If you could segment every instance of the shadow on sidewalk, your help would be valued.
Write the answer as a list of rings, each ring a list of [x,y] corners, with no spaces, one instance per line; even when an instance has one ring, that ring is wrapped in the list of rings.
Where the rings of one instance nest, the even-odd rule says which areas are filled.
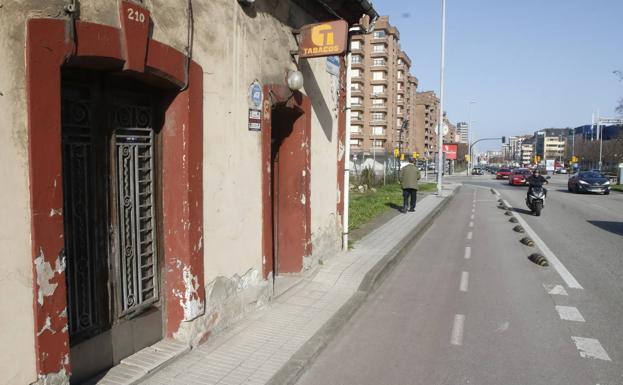
[[[385,204],[387,206],[400,212],[402,212],[402,206],[394,203],[393,202],[389,202]]]

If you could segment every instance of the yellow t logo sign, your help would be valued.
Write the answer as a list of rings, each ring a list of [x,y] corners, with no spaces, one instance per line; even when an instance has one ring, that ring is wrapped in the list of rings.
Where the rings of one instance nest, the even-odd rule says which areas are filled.
[[[327,24],[323,24],[312,29],[311,38],[312,42],[317,46],[334,45],[334,36],[331,26]]]

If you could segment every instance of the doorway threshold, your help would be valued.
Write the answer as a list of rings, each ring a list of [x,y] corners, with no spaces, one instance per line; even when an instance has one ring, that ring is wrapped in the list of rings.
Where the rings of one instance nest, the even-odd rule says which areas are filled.
[[[163,366],[169,364],[190,350],[190,346],[185,343],[171,339],[164,339],[151,346],[147,347],[124,359],[117,365],[110,369],[102,375],[83,383],[83,385],[131,385],[138,384],[151,374]]]

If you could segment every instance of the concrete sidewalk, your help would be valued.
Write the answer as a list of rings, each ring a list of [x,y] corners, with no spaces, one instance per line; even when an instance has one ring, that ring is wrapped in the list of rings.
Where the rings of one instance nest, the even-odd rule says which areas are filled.
[[[272,301],[270,305],[253,313],[230,328],[211,338],[208,342],[185,354],[149,376],[135,382],[147,385],[274,384],[294,383],[305,368],[346,322],[364,300],[379,278],[399,260],[403,250],[421,234],[436,215],[453,195],[459,184],[449,184],[444,187],[443,196],[430,195],[423,198],[418,204],[416,212],[397,216],[359,241],[351,251],[340,254],[326,261],[314,276],[305,279]],[[101,384],[115,384],[103,380]]]

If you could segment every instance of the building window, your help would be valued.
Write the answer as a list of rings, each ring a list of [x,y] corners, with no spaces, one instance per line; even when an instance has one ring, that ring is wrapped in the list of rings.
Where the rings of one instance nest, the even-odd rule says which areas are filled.
[[[373,88],[373,94],[381,94],[385,92],[385,87],[382,85],[374,85]]]
[[[373,31],[373,36],[375,39],[380,38],[384,38],[386,36],[386,32],[383,30]]]
[[[361,98],[357,97],[351,97],[351,104],[354,105],[360,105],[361,103]]]
[[[374,112],[376,113],[372,113],[372,120],[377,120],[375,121],[381,120],[385,120],[386,114],[381,112]]]
[[[383,71],[373,71],[372,73],[373,77],[372,75],[373,80],[384,80],[386,79],[385,74]]]
[[[352,58],[352,63],[362,63],[362,56],[358,55],[353,55]]]
[[[351,90],[360,90],[360,84],[358,83],[352,83],[351,86]]]
[[[351,72],[352,77],[356,78],[361,77],[361,70],[359,69],[352,69]]]
[[[383,106],[384,104],[384,100],[379,98],[376,98],[372,99],[372,105],[375,106]]]
[[[373,126],[372,129],[372,134],[375,135],[385,135],[385,131],[384,127],[380,126]]]
[[[361,49],[361,42],[357,40],[351,42],[351,49],[355,50],[357,49]]]
[[[383,58],[376,58],[374,59],[373,60],[373,66],[385,66],[386,64],[385,59]]]
[[[374,148],[383,148],[385,144],[385,141],[383,140],[373,140],[372,143]]]
[[[352,127],[351,125],[351,133],[354,134],[361,134],[362,130],[362,127],[357,125],[353,125]]]
[[[397,106],[397,112],[398,114],[402,114],[402,108],[401,106]]]
[[[397,100],[402,100],[403,99],[403,95],[402,94],[398,94],[397,96]]]
[[[402,79],[404,75],[403,71],[398,71],[397,73],[397,77],[400,79]]]
[[[373,52],[377,53],[382,52],[386,52],[385,45],[381,44],[374,44],[373,47]]]

